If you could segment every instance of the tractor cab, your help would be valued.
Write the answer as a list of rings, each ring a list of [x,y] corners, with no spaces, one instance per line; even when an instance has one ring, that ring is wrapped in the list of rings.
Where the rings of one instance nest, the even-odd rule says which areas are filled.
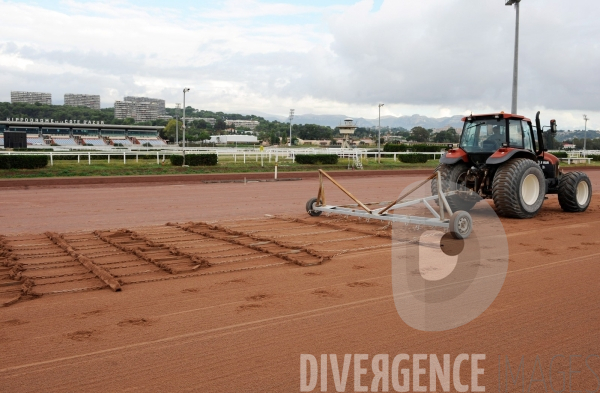
[[[479,163],[486,160],[500,149],[509,147],[516,149],[522,149],[533,153],[535,151],[534,136],[531,125],[531,121],[521,116],[501,114],[470,116],[463,119],[464,125],[459,147],[474,158]]]

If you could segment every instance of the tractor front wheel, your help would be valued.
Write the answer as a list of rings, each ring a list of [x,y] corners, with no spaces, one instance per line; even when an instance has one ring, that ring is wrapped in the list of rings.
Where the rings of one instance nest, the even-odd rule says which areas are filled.
[[[561,208],[566,212],[582,212],[586,210],[590,204],[592,193],[592,188],[591,183],[587,175],[582,172],[569,172],[562,175],[559,181],[558,198]]]
[[[508,161],[499,167],[494,177],[492,188],[492,195],[494,203],[499,214],[506,217],[521,218],[530,218],[535,216],[540,210],[544,200],[546,187],[544,174],[538,165],[534,161],[524,158],[517,158]]]
[[[442,164],[439,169],[442,185],[442,191],[445,193],[452,191],[466,191],[464,184],[469,168],[467,164],[461,162],[453,165]],[[446,196],[449,206],[453,212],[459,210],[470,211],[480,198],[477,197],[473,198],[464,197],[461,195]],[[437,195],[438,193],[437,177],[431,180],[431,195]],[[435,201],[439,206],[440,202],[439,199]]]

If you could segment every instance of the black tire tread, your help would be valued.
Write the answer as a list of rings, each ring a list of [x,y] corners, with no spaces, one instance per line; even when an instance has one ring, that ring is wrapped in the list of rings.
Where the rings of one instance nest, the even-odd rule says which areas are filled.
[[[589,201],[584,207],[579,206],[576,198],[577,194],[577,184],[587,178],[590,196],[592,192],[591,188],[591,184],[586,174],[578,171],[573,172],[569,172],[562,175],[559,181],[558,197],[559,203],[563,211],[568,212],[582,212],[586,210],[589,205]]]

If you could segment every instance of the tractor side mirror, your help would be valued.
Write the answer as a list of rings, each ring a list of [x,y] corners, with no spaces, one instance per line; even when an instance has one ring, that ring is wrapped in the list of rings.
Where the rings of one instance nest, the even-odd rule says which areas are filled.
[[[550,121],[551,128],[551,132],[552,134],[556,134],[557,132],[557,128],[556,119],[555,121],[554,119]]]

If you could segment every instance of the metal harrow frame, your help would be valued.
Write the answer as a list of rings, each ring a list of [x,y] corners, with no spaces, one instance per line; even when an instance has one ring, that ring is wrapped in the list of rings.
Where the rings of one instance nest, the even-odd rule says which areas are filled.
[[[399,222],[421,226],[439,227],[448,231],[456,238],[463,239],[468,237],[472,230],[473,222],[469,213],[461,210],[453,212],[448,203],[447,197],[457,195],[459,191],[448,191],[444,192],[440,172],[436,171],[431,175],[410,190],[399,196],[395,201],[364,203],[359,200],[323,170],[319,170],[319,189],[316,198],[312,198],[307,202],[306,209],[311,216],[318,216],[323,213],[357,217],[362,218],[393,222]],[[348,205],[327,205],[325,197],[324,178],[328,179],[352,200],[357,203]],[[437,195],[409,200],[403,200],[428,182],[437,177]],[[405,215],[390,212],[407,207],[422,204],[430,211],[433,217],[428,217]],[[428,202],[442,200],[438,204],[440,213]],[[384,206],[380,208],[372,208],[377,206]]]

